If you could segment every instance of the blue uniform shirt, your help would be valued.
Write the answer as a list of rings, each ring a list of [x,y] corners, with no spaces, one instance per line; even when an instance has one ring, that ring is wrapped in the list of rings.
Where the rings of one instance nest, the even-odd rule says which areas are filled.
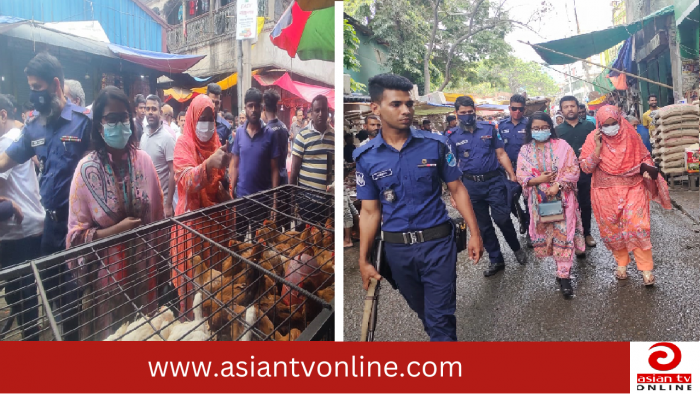
[[[43,125],[44,119],[40,117],[31,118],[24,127],[19,140],[8,147],[6,151],[10,158],[19,163],[24,163],[36,155],[43,165],[43,171],[40,181],[41,202],[44,208],[50,210],[68,209],[70,186],[78,163],[83,157],[89,146],[92,123],[92,115],[90,111],[82,107],[77,106],[67,101],[59,117],[50,124]]]
[[[286,126],[278,119],[274,119],[267,123],[265,128],[275,135],[280,151],[280,156],[278,159],[278,165],[280,176],[280,185],[287,184],[287,180],[288,176],[286,168],[286,160],[288,155],[289,145],[289,132]]]
[[[281,151],[278,143],[272,131],[264,127],[258,132],[251,138],[246,131],[248,120],[243,125],[238,128],[236,133],[236,137],[231,148],[231,153],[239,157],[238,177],[236,186],[236,197],[242,197],[251,194],[270,189],[272,187],[271,160],[275,158],[280,159]]]
[[[357,198],[361,200],[379,200],[382,208],[382,230],[392,232],[420,231],[445,223],[449,218],[442,197],[441,181],[450,182],[460,179],[461,173],[457,167],[455,158],[444,136],[434,134],[411,128],[411,132],[400,153],[384,141],[381,133],[371,141],[355,150],[354,155],[356,163]]]
[[[504,144],[505,150],[512,163],[516,163],[521,148],[525,141],[525,129],[529,118],[523,117],[517,124],[513,124],[512,119],[509,117],[502,120],[498,123],[498,130],[501,135]]]
[[[459,169],[463,172],[472,175],[481,175],[497,169],[501,166],[496,155],[496,149],[505,147],[498,132],[494,126],[486,122],[476,122],[474,132],[472,133],[463,129],[461,125],[456,126],[448,131],[448,141],[457,159]]]
[[[232,128],[231,124],[217,113],[216,122],[216,130],[222,145],[225,145],[231,134]]]

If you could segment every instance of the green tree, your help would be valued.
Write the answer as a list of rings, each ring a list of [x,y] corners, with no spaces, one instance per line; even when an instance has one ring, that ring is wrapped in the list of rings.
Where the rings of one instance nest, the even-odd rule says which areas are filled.
[[[360,71],[361,65],[359,61],[357,60],[356,55],[360,42],[356,35],[354,27],[348,23],[347,18],[344,22],[344,47],[343,68],[354,71]],[[364,84],[356,82],[351,77],[351,91],[364,91],[366,86]]]
[[[389,43],[389,57],[393,72],[409,78],[427,93],[431,91],[431,86],[437,86],[439,91],[453,83],[464,83],[467,79],[472,80],[477,77],[476,68],[480,62],[500,63],[506,59],[511,49],[503,38],[517,26],[525,27],[540,18],[550,8],[548,0],[537,1],[530,18],[523,22],[511,19],[506,5],[509,0],[346,0],[345,5],[347,13],[365,24],[374,32],[376,37]]]
[[[489,95],[499,91],[507,91],[513,94],[526,91],[530,97],[537,96],[552,96],[558,93],[559,87],[555,80],[546,72],[543,67],[535,62],[527,62],[513,56],[509,56],[506,60],[497,64],[480,63],[476,71],[477,76],[474,80],[479,82],[473,83],[462,83],[454,88],[479,95]]]

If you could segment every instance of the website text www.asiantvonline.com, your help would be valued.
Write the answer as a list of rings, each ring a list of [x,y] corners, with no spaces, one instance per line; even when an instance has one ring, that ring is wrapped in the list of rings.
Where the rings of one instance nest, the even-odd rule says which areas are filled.
[[[164,361],[148,362],[150,371],[151,377],[231,377],[254,378],[279,377],[462,377],[462,367],[460,361],[424,362],[412,361],[405,364],[405,368],[400,370],[396,362],[365,361],[361,355],[358,361],[354,355],[351,362],[341,361],[314,361],[310,362],[298,361],[293,358],[289,361],[256,361],[253,355],[250,361],[226,361],[221,364],[221,368],[217,371],[212,370],[212,362],[174,361]]]

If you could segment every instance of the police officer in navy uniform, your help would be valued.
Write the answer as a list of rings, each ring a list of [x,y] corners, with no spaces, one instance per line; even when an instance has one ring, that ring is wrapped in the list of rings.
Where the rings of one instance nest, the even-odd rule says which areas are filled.
[[[43,171],[40,181],[41,202],[46,211],[41,247],[41,254],[45,256],[66,249],[66,243],[70,185],[78,163],[89,147],[89,139],[92,122],[90,111],[65,100],[63,92],[64,75],[61,65],[55,57],[47,53],[40,53],[31,60],[24,70],[31,90],[30,100],[40,114],[29,120],[23,129],[21,137],[0,155],[0,173],[31,159],[35,154],[42,164]],[[64,340],[78,340],[77,322],[78,296],[77,286],[71,273],[64,262],[41,271],[43,285],[50,301],[58,304],[63,323]]]
[[[494,126],[486,122],[476,122],[475,103],[468,95],[456,98],[455,107],[459,124],[448,131],[448,142],[457,158],[459,168],[463,171],[462,179],[471,199],[486,250],[489,254],[490,266],[483,274],[488,277],[506,268],[496,233],[492,223],[492,218],[501,231],[520,264],[524,264],[528,261],[526,254],[519,244],[518,237],[510,217],[510,208],[507,201],[507,191],[509,187],[505,182],[515,182],[515,175],[509,158],[504,149],[504,145],[498,132]],[[504,178],[499,164],[504,168],[510,180]]]
[[[391,270],[394,281],[411,308],[417,313],[432,341],[456,341],[456,266],[457,254],[453,227],[442,198],[442,182],[445,182],[471,232],[468,248],[470,256],[476,263],[481,256],[482,243],[468,193],[460,181],[461,173],[445,137],[411,127],[414,111],[410,93],[414,85],[406,78],[391,74],[381,74],[369,79],[369,92],[372,100],[371,109],[381,119],[382,129],[376,138],[355,150],[354,157],[356,162],[357,196],[363,202],[360,217],[360,252],[359,265],[364,287],[368,288],[370,278],[381,279],[380,275],[369,262],[369,254],[381,221],[381,235],[385,245],[386,262]]]
[[[528,120],[524,115],[526,105],[526,101],[525,97],[519,94],[515,94],[510,99],[510,117],[501,120],[498,124],[498,129],[503,140],[505,152],[510,160],[515,173],[516,170],[517,160],[521,148],[525,141],[525,130]],[[529,227],[530,217],[527,203],[525,203],[525,210],[522,209],[519,200],[522,193],[521,186],[518,193],[514,196],[511,211],[512,214],[519,218],[520,222],[520,234],[526,234]],[[529,246],[532,244],[527,233],[527,241]]]

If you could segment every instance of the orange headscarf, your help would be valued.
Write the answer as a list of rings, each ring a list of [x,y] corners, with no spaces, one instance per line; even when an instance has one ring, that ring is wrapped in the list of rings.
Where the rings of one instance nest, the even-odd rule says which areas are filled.
[[[210,107],[213,115],[215,107],[211,99],[205,95],[198,95],[193,100],[187,111],[183,133],[176,143],[173,164],[177,180],[184,170],[200,165],[218,149],[222,146],[216,133],[209,141],[205,142],[200,141],[196,134],[196,125],[207,106],[209,109]],[[224,170],[211,170],[207,186],[200,191],[200,208],[215,205],[219,182],[224,176]]]
[[[641,163],[648,159],[650,155],[636,131],[632,126],[621,114],[618,108],[612,105],[607,105],[602,107],[597,111],[596,118],[596,122],[597,130],[601,129],[603,123],[610,118],[615,119],[620,126],[619,133],[611,138],[603,134],[603,142],[600,154],[601,160],[599,168],[610,175],[638,174]],[[595,151],[595,130],[587,138],[582,149],[580,157],[585,158]]]

